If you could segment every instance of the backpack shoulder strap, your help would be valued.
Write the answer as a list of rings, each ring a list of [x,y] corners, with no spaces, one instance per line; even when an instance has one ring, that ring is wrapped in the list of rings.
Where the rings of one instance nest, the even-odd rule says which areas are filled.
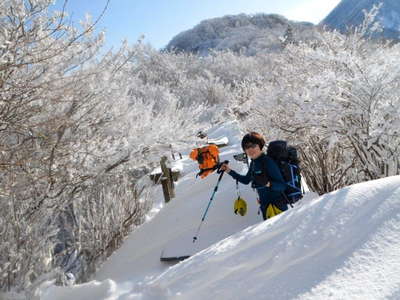
[[[271,157],[266,156],[268,155],[266,153],[265,156],[262,162],[263,166],[263,170],[261,171],[265,172],[266,177],[268,181],[271,181],[271,178],[268,172],[267,165],[267,159]]]

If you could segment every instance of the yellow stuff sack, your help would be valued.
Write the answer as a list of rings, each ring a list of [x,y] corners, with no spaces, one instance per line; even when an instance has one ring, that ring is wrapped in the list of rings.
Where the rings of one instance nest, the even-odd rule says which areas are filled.
[[[245,200],[240,197],[238,197],[234,203],[234,213],[242,216],[246,215],[247,211],[247,204]]]
[[[274,205],[273,204],[269,204],[266,210],[266,214],[267,218],[268,219],[277,215],[281,213],[282,213],[282,211]]]

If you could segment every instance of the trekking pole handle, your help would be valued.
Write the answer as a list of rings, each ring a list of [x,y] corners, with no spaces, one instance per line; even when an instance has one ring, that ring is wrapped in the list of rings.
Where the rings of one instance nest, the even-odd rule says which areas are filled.
[[[218,165],[217,172],[217,174],[219,174],[225,171],[221,170],[220,169],[223,164],[229,164],[229,160],[226,160],[224,161]]]

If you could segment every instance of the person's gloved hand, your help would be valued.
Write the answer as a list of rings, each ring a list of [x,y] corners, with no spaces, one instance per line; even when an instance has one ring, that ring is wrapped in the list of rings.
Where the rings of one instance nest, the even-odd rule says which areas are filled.
[[[223,163],[220,168],[221,171],[225,171],[225,172],[229,173],[231,170],[228,164],[227,163]]]

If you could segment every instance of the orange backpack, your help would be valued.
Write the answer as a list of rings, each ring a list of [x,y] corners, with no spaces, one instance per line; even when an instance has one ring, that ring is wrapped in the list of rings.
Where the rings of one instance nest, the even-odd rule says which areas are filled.
[[[218,147],[214,144],[210,144],[210,145],[199,148],[193,149],[190,154],[190,158],[197,161],[199,163],[199,167],[200,171],[197,175],[196,177],[200,175],[201,178],[204,178],[218,168],[219,162],[219,151]]]

